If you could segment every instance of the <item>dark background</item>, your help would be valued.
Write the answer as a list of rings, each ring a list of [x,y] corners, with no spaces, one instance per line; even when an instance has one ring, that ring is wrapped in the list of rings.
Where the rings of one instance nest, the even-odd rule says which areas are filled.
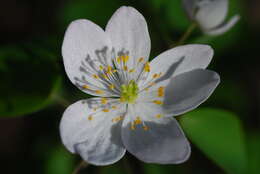
[[[179,39],[190,24],[180,4],[180,0],[109,0],[47,0],[43,1],[37,0],[2,0],[0,6],[0,117],[0,173],[12,174],[21,173],[54,174],[70,174],[80,160],[79,156],[70,154],[62,145],[59,134],[59,122],[66,105],[87,97],[74,87],[69,81],[64,72],[60,48],[66,28],[71,21],[80,18],[86,18],[104,27],[114,11],[122,5],[129,5],[134,7],[144,15],[147,21],[152,43],[152,57],[166,50]],[[197,29],[186,43],[203,43],[211,45],[215,51],[214,59],[209,68],[215,70],[220,74],[222,82],[213,95],[202,107],[225,109],[235,114],[241,121],[245,136],[249,157],[249,166],[252,166],[247,173],[256,173],[260,172],[257,166],[260,162],[260,137],[259,133],[260,115],[260,48],[259,44],[260,34],[260,0],[231,0],[229,17],[238,13],[242,16],[238,24],[227,33],[218,37],[205,36]],[[216,174],[227,173],[222,168],[215,164],[214,160],[209,159],[197,146],[192,143],[192,154],[190,160],[181,165],[158,165],[146,164],[137,160],[129,154],[116,164],[106,167],[100,167],[90,166],[81,173],[132,173],[167,174],[174,173],[178,174],[195,173],[205,174],[209,173]]]

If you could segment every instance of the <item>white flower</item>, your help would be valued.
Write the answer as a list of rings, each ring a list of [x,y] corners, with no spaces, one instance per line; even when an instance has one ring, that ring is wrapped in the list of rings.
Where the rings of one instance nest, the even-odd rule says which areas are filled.
[[[227,31],[235,25],[240,18],[239,15],[236,15],[229,20],[229,22],[225,22],[225,19],[227,15],[228,9],[228,0],[183,0],[183,4],[186,11],[191,19],[192,20],[198,23],[198,25],[202,28],[203,32],[209,35],[219,35],[226,32]]]
[[[62,48],[62,53],[66,72],[70,80],[82,91],[99,97],[78,101],[67,108],[63,115],[60,125],[61,140],[70,152],[80,154],[83,159],[89,163],[96,165],[106,165],[114,163],[123,157],[127,150],[139,159],[145,162],[167,164],[184,162],[190,156],[190,145],[176,120],[173,116],[182,114],[193,109],[208,98],[219,82],[219,77],[214,71],[204,70],[210,62],[214,52],[209,46],[201,45],[189,45],[177,47],[161,54],[149,63],[148,61],[150,50],[150,39],[145,19],[138,11],[131,7],[121,7],[113,15],[107,25],[105,31],[95,24],[87,20],[77,20],[71,23],[66,32]]]

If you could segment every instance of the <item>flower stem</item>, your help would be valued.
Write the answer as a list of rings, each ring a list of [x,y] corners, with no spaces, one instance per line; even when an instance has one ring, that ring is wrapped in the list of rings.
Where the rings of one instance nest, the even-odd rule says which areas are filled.
[[[188,28],[186,31],[182,36],[175,46],[182,45],[187,39],[191,34],[196,27],[197,25],[194,21]]]
[[[77,166],[72,173],[73,174],[78,174],[78,172],[84,168],[85,168],[90,164],[86,163],[83,159]]]

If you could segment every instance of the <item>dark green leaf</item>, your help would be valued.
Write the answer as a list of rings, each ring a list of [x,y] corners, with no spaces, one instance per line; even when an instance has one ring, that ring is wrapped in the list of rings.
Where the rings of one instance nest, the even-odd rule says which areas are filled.
[[[189,113],[181,117],[180,122],[189,139],[203,152],[211,159],[228,173],[237,174],[244,174],[246,170],[247,162],[247,158],[245,150],[245,144],[243,130],[240,122],[237,117],[233,114],[222,110],[212,109],[199,109]]]

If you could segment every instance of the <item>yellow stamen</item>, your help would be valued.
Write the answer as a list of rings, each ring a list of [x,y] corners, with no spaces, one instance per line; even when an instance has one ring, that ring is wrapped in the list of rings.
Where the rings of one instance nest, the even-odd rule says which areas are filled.
[[[93,116],[91,115],[89,116],[88,117],[89,122],[90,121],[93,120]]]
[[[103,70],[105,68],[101,65],[99,66],[100,70]]]
[[[101,104],[107,104],[107,99],[106,98],[102,98],[101,100]]]
[[[139,116],[134,120],[134,124],[137,125],[142,123],[141,118]]]
[[[161,114],[157,114],[155,117],[159,119],[160,118],[163,116]]]
[[[108,79],[108,76],[106,74],[102,74],[102,76],[104,79]]]
[[[116,106],[112,106],[112,109],[117,109],[117,107]]]
[[[159,76],[159,74],[155,73],[153,76],[153,78],[158,78]]]
[[[109,88],[113,90],[115,87],[112,83],[111,85],[110,83]]]
[[[143,90],[148,91],[149,91],[149,88],[146,88]]]
[[[138,61],[138,63],[140,63],[145,60],[144,59],[143,57],[140,57]]]
[[[94,106],[93,111],[95,111],[99,108],[95,107]]]
[[[164,103],[163,102],[159,100],[153,100],[153,103],[160,105]]]
[[[109,109],[104,109],[101,111],[105,112],[109,112]]]
[[[159,86],[157,93],[158,97],[163,97],[164,95],[164,90],[165,88],[161,86],[160,88]]]
[[[104,91],[100,90],[95,90],[94,92],[97,94],[104,94]]]
[[[149,62],[146,62],[144,68],[145,73],[146,72],[150,72],[150,67]]]
[[[123,67],[124,71],[128,71],[128,67],[126,66]]]
[[[121,58],[124,63],[125,63],[129,60],[129,56],[127,55],[123,55],[125,56],[121,56],[123,57]]]
[[[135,72],[135,69],[131,69],[130,68],[129,73],[131,73]]]
[[[143,126],[143,128],[146,132],[149,128],[148,126]]]
[[[110,66],[107,67],[107,72],[106,73],[110,75],[112,74],[112,67]]]
[[[93,74],[93,78],[98,79],[99,79],[99,76],[95,74]]]
[[[86,85],[81,86],[85,89],[89,89],[89,87],[90,86]]]

